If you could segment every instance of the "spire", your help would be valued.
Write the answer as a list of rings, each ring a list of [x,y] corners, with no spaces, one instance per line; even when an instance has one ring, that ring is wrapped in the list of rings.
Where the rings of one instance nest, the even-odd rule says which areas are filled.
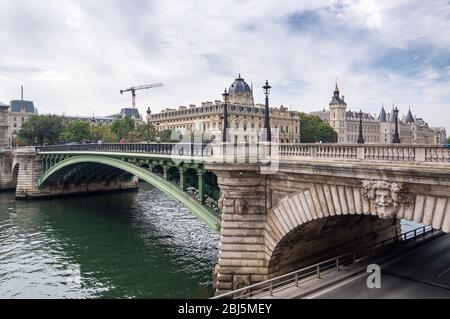
[[[395,123],[395,108],[393,104],[392,110],[390,114],[390,121],[391,123]]]
[[[336,83],[335,87],[334,96],[339,97],[340,95],[339,89],[338,86],[338,81],[336,78]]]
[[[383,103],[382,106],[382,107],[378,118],[379,122],[387,122],[386,114]]]
[[[414,118],[412,114],[410,106],[409,105],[409,110],[407,114],[406,119],[405,118],[406,123],[410,124],[414,123]]]

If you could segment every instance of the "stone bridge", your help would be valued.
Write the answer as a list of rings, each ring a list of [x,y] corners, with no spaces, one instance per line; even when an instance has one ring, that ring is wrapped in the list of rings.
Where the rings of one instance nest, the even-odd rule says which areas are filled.
[[[344,145],[338,144],[258,145],[241,144],[237,145],[188,146],[137,144],[133,145],[92,145],[47,147],[15,152],[13,157],[19,168],[9,168],[12,181],[17,170],[17,197],[37,196],[74,190],[81,191],[78,185],[84,185],[84,191],[90,191],[89,184],[120,185],[117,181],[130,182],[136,176],[154,185],[179,201],[214,229],[221,222],[220,256],[215,271],[215,283],[217,294],[233,290],[289,272],[323,259],[392,237],[399,231],[399,221],[403,219],[425,224],[448,233],[450,229],[450,149],[441,146],[401,145]],[[186,193],[186,172],[193,170],[195,182],[189,182],[197,192]],[[220,221],[214,214],[212,207],[215,199],[220,210]],[[220,190],[220,196],[207,195],[206,189],[217,190],[216,184]],[[205,206],[208,200],[211,206]]]

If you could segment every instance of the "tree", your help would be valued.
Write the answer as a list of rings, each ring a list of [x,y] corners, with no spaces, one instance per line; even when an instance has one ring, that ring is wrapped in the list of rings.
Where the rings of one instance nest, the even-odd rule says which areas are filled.
[[[300,125],[301,143],[314,143],[318,142],[329,143],[333,143],[337,142],[337,134],[330,125],[324,122],[318,117],[313,115],[309,115],[304,113],[300,113]]]
[[[448,144],[450,144],[450,135],[448,138]]]
[[[66,124],[63,134],[65,141],[77,142],[80,143],[92,139],[91,133],[90,126],[88,122],[78,121],[68,121]]]
[[[123,138],[126,138],[131,131],[134,130],[135,126],[134,122],[131,118],[127,117],[124,118],[115,120],[112,124],[111,129],[111,130],[116,136],[116,140],[119,140]]]
[[[93,124],[92,126],[91,124],[92,136],[95,142],[101,140],[102,142],[109,143],[113,143],[117,141],[116,135],[111,131],[111,125],[101,124]]]
[[[26,120],[18,134],[19,140],[22,145],[33,145],[56,144],[59,142],[61,136],[64,129],[64,121],[62,117],[54,115],[33,115]]]
[[[140,142],[148,141],[148,124],[139,124],[134,131],[130,133],[136,141],[142,141]],[[154,126],[150,124],[150,135],[151,141],[155,141],[156,139],[156,130]]]
[[[160,130],[157,134],[158,139],[160,142],[167,143],[172,141],[172,130],[168,129],[165,130],[161,131]]]

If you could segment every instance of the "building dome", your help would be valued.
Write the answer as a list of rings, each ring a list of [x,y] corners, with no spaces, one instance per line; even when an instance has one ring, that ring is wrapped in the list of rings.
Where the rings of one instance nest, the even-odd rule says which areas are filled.
[[[229,96],[230,102],[231,104],[244,105],[249,105],[253,106],[254,104],[253,93],[252,89],[239,74],[239,75],[229,89]]]
[[[231,94],[243,94],[248,93],[252,94],[252,91],[250,87],[241,76],[239,73],[239,76],[231,86],[230,85],[229,92]]]

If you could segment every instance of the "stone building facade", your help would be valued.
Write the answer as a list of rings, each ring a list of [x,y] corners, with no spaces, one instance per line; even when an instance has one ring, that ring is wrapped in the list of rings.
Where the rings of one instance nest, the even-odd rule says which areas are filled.
[[[8,113],[9,105],[0,102],[0,148],[9,146],[8,132],[9,126],[9,118]]]
[[[16,137],[22,126],[28,119],[30,117],[38,114],[38,110],[35,107],[33,101],[28,101],[23,99],[23,96],[21,100],[14,100],[10,102],[9,109],[9,116],[8,139],[8,145],[13,146],[15,145],[15,141]]]
[[[319,117],[326,122],[335,130],[338,135],[338,143],[357,143],[359,132],[359,112],[347,111],[347,104],[344,97],[340,95],[337,83],[328,110],[309,113]],[[447,141],[445,128],[432,128],[421,118],[414,117],[410,109],[405,117],[399,119],[399,131],[400,139],[402,144],[446,144]],[[366,143],[379,144],[387,144],[391,143],[395,130],[395,120],[394,107],[390,113],[386,113],[383,105],[379,114],[363,113],[363,136]]]
[[[178,131],[182,134],[189,132],[204,132],[213,140],[221,138],[223,127],[223,117],[224,103],[221,101],[205,102],[200,106],[190,105],[189,107],[181,106],[177,109],[166,109],[159,113],[150,116],[150,123],[159,131],[169,129],[174,131]],[[248,85],[240,75],[229,88],[228,118],[230,137],[231,141],[242,140],[246,140],[249,142],[255,142],[264,126],[264,122],[265,106],[261,104],[254,104],[253,88]],[[300,143],[300,122],[299,113],[295,111],[291,111],[285,107],[281,106],[277,108],[271,108],[270,113],[271,125],[272,131],[279,131],[278,139],[282,143]]]

